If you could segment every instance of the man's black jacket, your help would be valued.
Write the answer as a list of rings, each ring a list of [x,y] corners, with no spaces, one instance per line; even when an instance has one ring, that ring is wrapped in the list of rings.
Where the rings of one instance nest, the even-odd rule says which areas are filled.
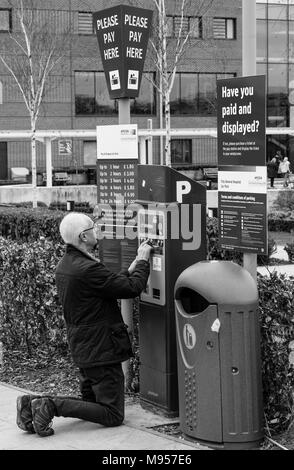
[[[95,260],[90,256],[71,245],[67,245],[66,252],[56,268],[56,281],[58,294],[62,305],[66,324],[68,341],[73,360],[76,365],[83,368],[121,362],[128,359],[132,354],[127,328],[123,321],[120,310],[116,299],[133,298],[137,296],[145,289],[149,273],[149,262],[142,260],[137,262],[135,269],[131,275],[126,271],[116,274],[112,272],[102,263]]]

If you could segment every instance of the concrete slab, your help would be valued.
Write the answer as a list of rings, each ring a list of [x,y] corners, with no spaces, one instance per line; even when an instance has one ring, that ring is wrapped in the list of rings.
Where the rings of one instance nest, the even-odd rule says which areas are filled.
[[[0,450],[128,450],[209,450],[208,448],[189,441],[157,432],[149,427],[166,424],[177,420],[154,414],[142,408],[139,404],[126,402],[126,414],[125,423],[121,426],[113,428],[108,428],[81,420],[60,417],[54,418],[53,426],[55,434],[44,439],[35,434],[29,434],[19,429],[16,424],[16,399],[19,395],[32,392],[8,385],[0,382]]]

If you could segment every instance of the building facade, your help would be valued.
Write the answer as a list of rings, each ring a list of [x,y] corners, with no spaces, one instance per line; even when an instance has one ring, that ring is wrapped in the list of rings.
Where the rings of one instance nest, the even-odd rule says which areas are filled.
[[[97,125],[118,124],[118,102],[109,98],[96,36],[93,29],[92,13],[118,4],[128,4],[127,1],[99,0],[83,2],[76,0],[36,0],[34,4],[41,21],[49,18],[58,31],[70,30],[71,40],[62,62],[54,68],[48,80],[37,124],[37,129],[95,129]],[[183,31],[193,28],[188,46],[179,63],[171,96],[171,122],[173,128],[187,128],[216,127],[216,83],[218,79],[242,75],[242,0],[209,0],[205,2],[193,0],[185,13]],[[289,126],[291,122],[291,107],[288,97],[293,77],[292,52],[293,48],[294,2],[289,0],[270,2],[261,2],[257,0],[257,73],[266,74],[268,98],[268,126]],[[11,75],[0,60],[0,130],[21,130],[30,128],[30,122],[23,98]],[[145,63],[145,69],[139,97],[131,101],[131,122],[137,123],[139,128],[147,128],[151,119],[153,128],[160,127],[159,108],[159,96],[153,83],[158,83],[159,78],[149,50]],[[53,167],[55,171],[65,170],[72,174],[96,167],[96,146],[94,141],[73,139],[68,142],[52,141]],[[208,167],[217,165],[217,147],[215,138],[200,137],[191,139],[176,139],[172,141],[172,162],[179,167]],[[11,168],[20,167],[31,168],[30,142],[16,140],[0,141],[0,181],[11,180]],[[9,33],[19,33],[15,13],[10,1],[2,0],[0,8],[0,53],[11,48]],[[171,52],[177,36],[180,22],[180,13],[175,8],[176,0],[166,0],[168,36],[168,47]],[[277,147],[290,157],[291,142],[287,136],[271,135],[268,141],[268,159]],[[45,169],[45,148],[42,142],[37,143],[37,168],[40,178]],[[160,163],[158,142],[154,141],[154,163]],[[154,9],[153,0],[148,0],[140,3],[145,8]],[[157,22],[155,13],[152,21]],[[156,34],[154,29],[153,40]]]

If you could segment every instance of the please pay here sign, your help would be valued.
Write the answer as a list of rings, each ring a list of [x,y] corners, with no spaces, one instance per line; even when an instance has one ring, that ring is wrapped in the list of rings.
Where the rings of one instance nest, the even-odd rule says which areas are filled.
[[[133,98],[138,97],[139,93],[150,30],[153,12],[150,10],[122,5],[121,5],[94,13],[93,17],[94,25],[97,37],[103,65],[110,98]]]

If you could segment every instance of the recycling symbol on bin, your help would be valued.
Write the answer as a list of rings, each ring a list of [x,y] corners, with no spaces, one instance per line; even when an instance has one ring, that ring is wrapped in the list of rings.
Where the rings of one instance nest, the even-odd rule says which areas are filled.
[[[186,323],[183,328],[183,336],[184,342],[187,348],[191,350],[192,349],[195,347],[196,343],[196,333],[194,329],[191,324],[188,324]]]

